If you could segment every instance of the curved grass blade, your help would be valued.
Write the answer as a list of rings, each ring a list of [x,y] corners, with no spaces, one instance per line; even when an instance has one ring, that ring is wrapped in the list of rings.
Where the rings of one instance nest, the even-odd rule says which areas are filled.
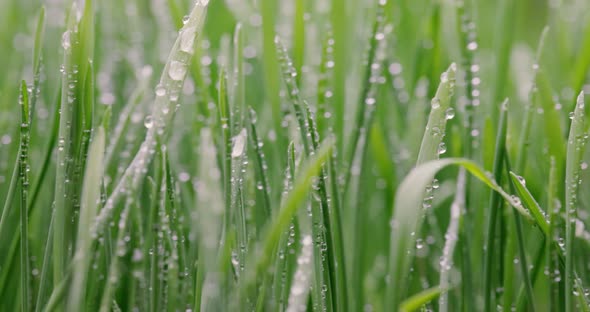
[[[441,287],[432,287],[434,288],[427,289],[403,301],[400,306],[399,311],[402,312],[407,312],[416,311],[429,302],[433,300],[441,294]]]
[[[110,218],[117,202],[127,193],[122,191],[129,187],[134,189],[147,171],[146,169],[151,162],[157,138],[163,136],[168,129],[175,114],[181,90],[187,74],[187,68],[194,53],[195,42],[201,34],[209,1],[201,0],[197,1],[172,48],[158,85],[155,90],[155,98],[151,116],[146,117],[149,122],[145,123],[148,129],[145,139],[129,166],[106,201],[106,205],[100,212],[95,223],[91,228],[92,232],[96,233],[102,230]]]
[[[526,187],[523,178],[517,175],[513,172],[510,172],[510,177],[515,187],[516,193],[523,201],[524,206],[528,209],[532,216],[535,220],[535,223],[540,229],[543,233],[548,234],[549,232],[549,223],[546,216],[545,212],[541,208],[532,195]]]
[[[519,258],[520,268],[522,276],[524,283],[524,288],[529,302],[528,311],[536,311],[536,307],[533,289],[533,282],[529,273],[529,268],[527,264],[526,252],[526,248],[524,238],[522,223],[520,216],[516,210],[512,210],[514,217],[515,232],[518,243],[519,249]],[[506,170],[510,175],[511,167],[507,156],[505,156]],[[509,180],[509,184],[511,192],[515,192],[515,183],[511,180]],[[541,255],[542,251],[538,254]],[[544,220],[540,222],[544,222]]]
[[[476,164],[470,160],[459,158],[448,158],[444,159],[431,161],[414,168],[402,182],[398,188],[396,194],[394,215],[392,221],[391,243],[388,269],[391,283],[389,288],[397,288],[394,294],[398,296],[393,302],[399,302],[403,297],[404,292],[399,290],[400,285],[404,285],[409,272],[411,260],[413,259],[416,236],[411,233],[418,233],[421,227],[421,221],[423,197],[424,190],[428,184],[432,182],[437,172],[450,165],[462,166],[475,177],[486,184],[489,188],[496,192],[522,214],[530,222],[534,220],[524,208],[519,201],[506,192],[494,181],[492,177]]]

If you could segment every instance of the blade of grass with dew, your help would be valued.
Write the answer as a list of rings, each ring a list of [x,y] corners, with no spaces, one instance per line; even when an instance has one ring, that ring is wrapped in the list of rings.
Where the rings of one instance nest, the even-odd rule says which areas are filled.
[[[194,53],[195,42],[201,34],[209,0],[199,0],[195,4],[186,22],[181,30],[172,48],[161,76],[160,81],[155,90],[155,98],[151,115],[147,116],[144,123],[148,129],[146,136],[139,150],[112,192],[106,201],[106,205],[100,212],[95,223],[90,230],[96,232],[101,231],[113,212],[116,202],[125,194],[121,191],[130,185],[136,185],[145,172],[152,158],[151,151],[155,149],[156,137],[161,136],[170,128],[170,124],[175,114],[181,89],[187,74],[187,67]]]
[[[485,244],[485,253],[483,274],[484,304],[483,311],[491,312],[493,283],[492,272],[494,269],[494,252],[496,249],[496,231],[498,219],[498,213],[501,209],[502,205],[501,199],[498,193],[494,192],[490,197],[488,208],[488,218],[486,228],[487,234]],[[493,163],[493,173],[494,179],[497,183],[501,183],[505,153],[505,149],[507,129],[508,98],[501,105],[500,117],[497,130]]]
[[[21,107],[20,147],[19,164],[19,176],[21,183],[20,206],[20,220],[21,244],[20,248],[21,262],[21,311],[29,311],[29,295],[31,294],[30,269],[30,264],[28,214],[27,207],[28,209],[29,175],[29,158],[30,126],[30,106],[26,82],[23,80],[21,84],[19,103]]]
[[[31,125],[33,120],[32,116],[36,110],[35,110],[37,101],[40,91],[40,82],[41,60],[41,56],[43,49],[43,43],[46,25],[45,22],[46,13],[45,6],[42,6],[39,12],[34,39],[33,58],[33,80],[30,103],[31,102],[30,108],[31,120]]]
[[[529,303],[527,311],[536,311],[536,307],[533,289],[533,284],[529,272],[529,266],[527,265],[526,250],[524,239],[523,229],[521,217],[516,210],[512,209],[514,217],[515,232],[518,244],[519,258],[520,269],[526,293]],[[508,184],[512,193],[516,192],[515,182],[511,178],[511,168],[507,154],[505,156],[505,168],[509,178]],[[541,225],[546,222],[543,218]]]
[[[321,61],[319,71],[319,76],[317,86],[317,115],[318,131],[320,136],[325,136],[328,129],[332,129],[333,113],[329,105],[333,96],[333,93],[331,89],[331,81],[330,77],[334,62],[334,54],[333,47],[334,41],[331,30],[328,30],[328,34],[322,43],[322,48]]]
[[[357,287],[354,291],[358,296],[346,296],[351,310],[361,310],[364,304],[362,275],[363,275],[364,242],[366,238],[363,229],[365,225],[367,212],[363,209],[358,208],[364,192],[361,173],[366,166],[369,137],[377,104],[377,96],[380,78],[382,77],[387,44],[385,38],[391,34],[391,27],[385,25],[385,8],[387,1],[379,1],[370,39],[368,61],[365,67],[365,74],[356,117],[356,124],[352,130],[351,152],[349,153],[346,173],[343,191],[344,196],[343,201],[349,203],[353,214],[353,246],[350,254],[352,264],[348,271],[351,275],[347,283],[352,287]]]
[[[76,41],[77,34],[75,30],[75,18],[70,16],[67,29],[62,36],[62,47],[64,51],[64,56],[62,76],[62,84],[58,140],[57,163],[53,208],[54,220],[55,223],[53,237],[53,275],[54,287],[63,280],[66,263],[67,240],[65,236],[67,214],[70,200],[67,196],[67,186],[66,181],[70,180],[69,166],[72,160],[72,143],[71,129],[72,119],[74,111],[73,106],[75,99],[75,90],[76,84],[74,76],[74,54],[72,50],[72,43]],[[75,13],[78,10],[74,4],[71,11]],[[71,84],[75,88],[70,88]]]
[[[446,112],[449,108],[455,82],[456,66],[454,63],[441,76],[441,81],[435,96],[432,100],[430,113],[418,156],[417,165],[421,165],[431,160],[438,159],[443,138],[447,121],[447,114]],[[410,262],[413,257],[413,248],[410,248],[410,252],[404,257],[399,255],[406,254],[407,247],[412,245],[401,241],[401,237],[394,237],[396,232],[395,227],[392,232],[390,252],[390,267],[391,281],[401,282],[406,280],[406,273],[409,268]],[[405,292],[399,287],[390,284],[387,294],[385,306],[395,307],[405,297]],[[397,205],[397,198],[396,201],[392,222],[401,222],[398,217],[406,218],[402,211],[398,212],[397,209],[404,209]],[[410,217],[409,227],[413,227],[420,228],[417,221],[413,220],[424,214],[417,210],[415,215]],[[406,235],[404,225],[399,234]],[[422,190],[422,198],[426,193],[426,187]],[[423,205],[412,207],[412,209],[417,209]],[[419,231],[413,231],[415,234]],[[414,242],[415,238],[410,241]]]
[[[89,150],[88,166],[84,175],[84,183],[82,192],[80,216],[78,226],[78,232],[73,264],[74,265],[72,281],[69,292],[68,307],[74,310],[80,310],[85,296],[86,281],[89,268],[92,238],[87,230],[91,224],[98,210],[102,181],[102,176],[104,160],[105,138],[105,131],[103,127],[99,127],[92,140]]]
[[[273,284],[274,300],[274,308],[281,310],[284,310],[288,303],[290,284],[290,280],[285,275],[289,273],[287,270],[290,264],[289,262],[290,258],[287,248],[296,248],[289,242],[294,238],[290,237],[291,228],[283,232],[279,241],[278,250],[278,256],[275,261],[275,271]],[[294,180],[294,174],[296,171],[295,147],[292,141],[288,148],[287,165],[285,170],[284,187],[281,199],[283,203],[289,193],[293,188]],[[294,217],[292,223],[294,228],[298,217]]]
[[[565,311],[573,311],[574,305],[573,306],[574,266],[574,250],[573,246],[574,234],[575,229],[572,222],[577,218],[578,204],[578,193],[580,182],[580,167],[583,148],[587,137],[584,113],[584,94],[582,91],[578,97],[573,115],[568,139],[567,148],[565,191],[566,236],[565,243]]]
[[[168,146],[164,145],[162,148],[164,158],[163,162],[165,165],[164,169],[165,187],[162,192],[165,199],[164,210],[164,217],[162,223],[166,225],[165,231],[167,234],[168,256],[166,260],[167,270],[167,304],[163,308],[167,310],[174,310],[175,307],[179,306],[179,302],[185,302],[182,291],[185,285],[182,277],[181,268],[183,268],[184,255],[184,249],[182,244],[184,235],[178,221],[177,200],[176,201],[175,181],[172,175],[172,171]]]
[[[245,171],[244,167],[247,162],[245,159],[248,139],[246,130],[244,127],[237,135],[232,138],[231,163],[231,175],[230,179],[231,187],[231,199],[230,204],[231,210],[234,214],[235,220],[234,220],[237,233],[239,271],[237,273],[238,277],[241,275],[245,265],[248,247],[248,234],[246,222],[246,215],[243,202],[240,198],[243,188],[243,176]]]
[[[391,222],[392,229],[391,234],[391,243],[388,273],[391,281],[390,289],[399,286],[407,277],[413,256],[416,237],[410,233],[417,233],[421,226],[421,210],[415,207],[422,207],[424,189],[434,178],[437,172],[450,165],[455,165],[463,167],[492,190],[496,192],[522,214],[530,222],[534,221],[527,211],[511,195],[507,193],[480,167],[470,160],[458,158],[448,158],[439,160],[434,160],[418,166],[411,171],[402,182],[396,191],[394,215]],[[403,295],[399,294],[400,298],[395,298],[400,301]]]
[[[441,287],[432,287],[434,288],[427,289],[403,301],[400,306],[399,311],[402,312],[408,312],[415,311],[419,309],[429,302],[435,299],[441,294]]]
[[[378,1],[376,16],[375,14],[369,45],[368,59],[364,68],[363,87],[361,91],[360,98],[357,103],[358,107],[356,114],[356,123],[352,128],[351,150],[348,153],[348,168],[345,181],[344,190],[344,194],[348,191],[351,175],[352,168],[359,149],[359,141],[362,140],[361,133],[364,130],[365,137],[367,132],[367,121],[371,119],[373,110],[374,112],[376,87],[381,71],[382,63],[385,56],[384,49],[386,45],[385,40],[387,34],[385,31],[385,7],[388,0]]]
[[[264,224],[264,223],[269,220],[273,214],[271,203],[271,193],[270,186],[267,174],[268,167],[263,149],[263,142],[259,137],[256,125],[257,121],[257,115],[255,110],[251,107],[249,107],[249,116],[248,121],[250,126],[249,129],[249,138],[256,156],[256,162],[255,171],[257,182],[257,188],[260,192],[263,198],[262,205],[262,209],[265,222],[257,225],[261,228]]]
[[[219,84],[218,102],[219,122],[221,126],[222,149],[223,169],[224,199],[225,205],[224,222],[222,234],[228,234],[231,223],[232,210],[231,208],[232,198],[232,186],[231,181],[232,159],[231,154],[232,150],[231,131],[232,124],[230,107],[227,95],[227,82],[225,70],[222,68],[220,75]]]
[[[463,211],[465,208],[465,187],[466,189],[465,178],[466,174],[464,169],[460,169],[457,179],[455,197],[451,205],[450,220],[445,236],[445,243],[440,262],[440,288],[439,309],[441,312],[445,312],[449,311],[449,298],[448,293],[451,287],[450,276],[451,270],[453,266],[453,256],[455,247],[459,238],[459,229]]]
[[[302,239],[302,245],[301,252],[297,260],[298,266],[293,277],[293,284],[291,287],[288,301],[288,305],[286,309],[287,312],[305,312],[307,308],[308,297],[311,284],[312,272],[312,260],[313,254],[312,243],[312,239],[310,235],[304,235]]]
[[[247,113],[246,108],[246,78],[244,70],[244,32],[242,24],[238,23],[235,28],[233,42],[234,46],[233,57],[233,87],[232,85],[233,95],[232,106],[233,120],[234,124],[232,126],[235,130],[242,129],[244,123],[244,119]]]
[[[465,74],[465,91],[464,126],[465,129],[463,145],[462,143],[464,157],[471,159],[474,157],[474,147],[475,139],[472,134],[475,128],[475,114],[480,103],[479,95],[481,81],[479,77],[480,65],[476,60],[478,49],[477,31],[475,22],[472,17],[475,13],[475,8],[474,3],[458,1],[456,4],[457,27],[461,49],[462,64]],[[462,263],[461,267],[462,281],[461,285],[463,293],[467,293],[473,290],[473,284],[472,257],[470,253],[472,240],[470,232],[473,227],[473,218],[474,212],[470,209],[472,206],[472,199],[471,192],[467,191],[465,194],[465,207],[466,211],[462,223],[464,224],[459,228],[460,244],[462,256]],[[463,296],[464,309],[468,311],[474,309],[475,301],[473,296]],[[470,191],[471,180],[471,176],[466,176],[465,183]]]
[[[556,212],[559,212],[558,204],[561,205],[557,196],[557,187],[558,187],[556,162],[554,156],[550,156],[550,161],[549,178],[547,184],[547,219],[548,227],[545,240],[546,246],[545,264],[549,273],[554,272],[556,265],[556,260],[557,256],[554,247],[553,240],[555,228],[555,224],[557,220],[556,216]],[[546,293],[549,303],[547,308],[552,309],[558,305],[559,299],[559,290],[550,279],[548,293]]]
[[[452,63],[447,70],[441,76],[441,81],[435,96],[431,102],[431,109],[423,139],[420,148],[416,164],[419,165],[431,160],[437,159],[441,153],[444,135],[447,121],[449,118],[447,112],[451,106],[451,98],[454,92],[455,78],[457,69],[455,63]]]
[[[517,175],[513,172],[510,172],[510,177],[514,185],[516,193],[522,199],[523,203],[535,220],[536,224],[540,229],[544,233],[549,233],[549,229],[550,223],[547,218],[545,213],[533,197],[529,190],[526,188],[525,183],[522,177]]]

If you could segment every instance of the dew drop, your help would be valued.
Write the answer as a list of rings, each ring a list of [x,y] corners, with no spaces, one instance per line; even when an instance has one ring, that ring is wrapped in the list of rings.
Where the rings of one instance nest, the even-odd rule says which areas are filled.
[[[71,47],[71,33],[68,29],[68,31],[64,32],[62,36],[62,46],[65,50],[69,50]]]
[[[438,147],[438,154],[440,155],[446,153],[447,149],[445,143],[443,142],[441,142]]]
[[[445,113],[445,118],[448,120],[453,119],[455,115],[455,112],[453,108],[448,108]]]
[[[153,126],[153,119],[151,115],[147,115],[144,120],[144,126],[148,129],[152,128]]]
[[[158,84],[155,89],[155,91],[156,95],[160,97],[165,95],[166,94],[166,90],[162,84]]]
[[[169,68],[168,73],[171,79],[177,81],[179,81],[183,79],[185,75],[187,70],[186,65],[180,62],[176,61],[172,61]]]
[[[436,97],[432,99],[431,103],[431,107],[432,109],[436,109],[440,108],[440,100]]]
[[[247,134],[247,133],[245,128],[241,130],[241,131],[233,140],[233,146],[231,156],[233,159],[242,155],[245,149]]]
[[[192,54],[194,53],[194,46],[196,27],[188,27],[184,29],[183,28],[180,38],[180,50],[187,53]]]

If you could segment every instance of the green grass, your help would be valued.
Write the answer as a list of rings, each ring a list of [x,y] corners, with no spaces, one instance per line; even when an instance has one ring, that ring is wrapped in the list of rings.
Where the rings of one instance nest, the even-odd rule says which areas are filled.
[[[590,92],[590,4],[583,1],[294,0],[36,1],[0,0],[0,207],[0,311],[464,311],[590,311],[590,247],[587,139],[590,133],[584,94]]]

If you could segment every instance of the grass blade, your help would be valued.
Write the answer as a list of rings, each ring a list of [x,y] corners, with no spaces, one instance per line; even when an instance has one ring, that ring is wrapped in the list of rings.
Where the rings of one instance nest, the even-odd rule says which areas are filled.
[[[29,311],[30,279],[30,266],[28,218],[28,206],[29,176],[29,165],[30,117],[29,95],[27,89],[26,82],[22,80],[20,92],[21,119],[20,140],[19,175],[21,183],[20,218],[21,244],[21,311]]]
[[[81,310],[83,301],[85,296],[86,283],[89,266],[92,238],[87,230],[90,226],[98,210],[98,204],[100,201],[100,193],[102,186],[102,178],[104,161],[105,139],[105,131],[103,127],[99,127],[93,139],[89,149],[89,158],[84,177],[84,183],[82,192],[80,216],[78,224],[78,232],[73,265],[73,275],[69,293],[68,307],[74,310]]]
[[[427,289],[403,301],[400,306],[399,311],[402,312],[407,312],[416,311],[429,302],[433,300],[441,294],[441,290],[440,287],[435,287],[433,288]]]
[[[583,148],[587,137],[584,113],[584,95],[582,91],[578,96],[572,119],[567,146],[566,175],[565,183],[566,183],[565,195],[566,227],[565,252],[565,307],[566,311],[573,311],[574,281],[574,250],[573,245],[574,241],[574,221],[577,217],[578,203],[578,192],[580,181],[580,167]]]
[[[489,203],[489,211],[487,228],[486,247],[486,256],[484,264],[484,311],[490,311],[492,303],[492,296],[493,282],[492,277],[494,253],[496,246],[496,226],[498,219],[498,212],[501,208],[500,196],[496,193],[492,193]],[[496,138],[496,142],[494,156],[494,163],[493,170],[494,178],[499,184],[502,177],[504,159],[505,155],[505,150],[507,127],[508,100],[505,100],[501,108],[501,113]]]

